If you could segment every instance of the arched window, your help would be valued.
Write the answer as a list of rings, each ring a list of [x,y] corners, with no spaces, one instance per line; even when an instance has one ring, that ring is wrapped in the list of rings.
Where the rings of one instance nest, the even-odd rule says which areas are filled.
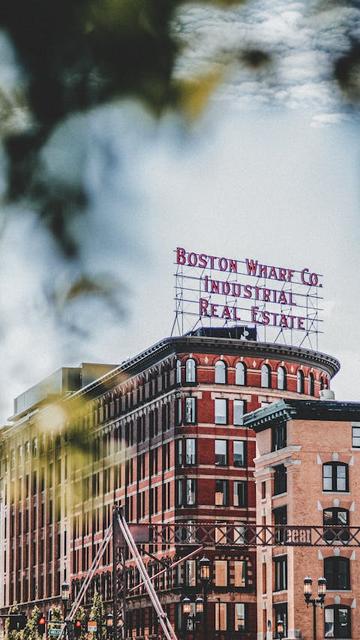
[[[178,360],[176,362],[176,380],[177,384],[181,384],[181,362],[182,361]]]
[[[327,582],[327,589],[334,590],[345,590],[350,589],[350,562],[349,558],[338,556],[332,556],[324,559],[324,576]]]
[[[270,388],[271,386],[271,372],[270,368],[267,364],[263,364],[261,368],[261,387],[266,388]]]
[[[226,383],[226,364],[221,360],[220,360],[216,362],[215,367],[215,383],[224,384]]]
[[[277,372],[277,388],[280,390],[285,390],[286,388],[286,371],[284,367],[283,366],[279,366]]]
[[[315,383],[314,374],[310,372],[308,381],[309,389],[309,395],[314,396],[315,394]]]
[[[247,374],[246,365],[242,362],[238,362],[236,365],[236,371],[235,384],[245,386],[247,381],[246,378],[247,378]]]
[[[329,541],[336,540],[341,541],[345,541],[349,540],[349,510],[335,507],[331,507],[323,510],[324,540]]]
[[[346,492],[349,490],[348,473],[348,465],[344,463],[336,462],[330,462],[323,464],[323,491],[336,492]]]
[[[303,394],[305,391],[305,379],[303,371],[299,369],[297,372],[297,393],[299,393]]]
[[[186,376],[185,378],[187,383],[192,383],[196,381],[196,364],[194,359],[190,358],[186,360]]]
[[[351,638],[351,611],[350,607],[343,605],[331,605],[324,608],[324,623],[325,621],[324,634],[324,638],[333,638],[342,639]]]

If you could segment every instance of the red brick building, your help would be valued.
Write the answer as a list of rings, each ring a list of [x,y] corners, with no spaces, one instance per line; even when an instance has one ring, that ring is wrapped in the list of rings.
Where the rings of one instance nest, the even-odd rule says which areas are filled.
[[[229,637],[240,632],[244,638],[253,639],[256,631],[256,553],[241,546],[241,525],[257,520],[254,476],[255,432],[243,424],[243,415],[282,398],[319,398],[340,366],[331,356],[300,348],[239,340],[235,330],[229,330],[228,337],[220,337],[216,330],[190,335],[165,339],[121,365],[89,374],[88,365],[58,372],[56,387],[44,383],[15,401],[15,414],[3,432],[1,466],[1,506],[4,525],[0,551],[0,605],[3,611],[16,600],[25,609],[36,603],[45,610],[59,599],[61,582],[70,580],[74,597],[89,568],[110,520],[113,503],[123,503],[128,522],[215,522],[221,533],[225,521],[239,526],[238,547],[225,552],[219,547],[205,550],[211,562],[211,583],[208,590],[208,627],[220,637]],[[174,624],[180,631],[183,624],[179,603],[185,593],[194,600],[199,593],[198,562],[197,558],[189,560],[169,575],[156,581],[156,586]],[[147,598],[142,594],[129,597],[128,634],[142,637],[156,633],[156,622]],[[97,587],[110,605],[112,596],[111,573],[111,548],[107,549],[96,579]],[[160,549],[160,558],[175,553],[174,549]],[[157,560],[149,559],[149,571],[156,571]],[[129,586],[137,583],[136,571],[129,578]]]

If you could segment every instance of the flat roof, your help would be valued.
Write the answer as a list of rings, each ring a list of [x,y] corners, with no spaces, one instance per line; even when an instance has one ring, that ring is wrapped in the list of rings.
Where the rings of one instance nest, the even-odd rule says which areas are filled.
[[[360,402],[348,402],[331,400],[327,401],[323,400],[303,400],[287,399],[278,401],[249,413],[244,416],[244,425],[252,428],[257,432],[262,431],[280,422],[303,419],[312,421],[316,420],[329,421],[360,421]]]

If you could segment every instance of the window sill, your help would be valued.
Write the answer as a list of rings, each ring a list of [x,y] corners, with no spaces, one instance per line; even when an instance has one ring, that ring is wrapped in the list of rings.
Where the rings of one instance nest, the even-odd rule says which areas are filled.
[[[324,495],[328,495],[334,493],[338,495],[340,494],[343,495],[350,495],[350,490],[344,491],[328,490],[330,491],[323,490],[322,493]]]
[[[272,496],[273,500],[275,498],[279,498],[285,496],[287,496],[287,491],[282,493],[277,494],[273,494]]]

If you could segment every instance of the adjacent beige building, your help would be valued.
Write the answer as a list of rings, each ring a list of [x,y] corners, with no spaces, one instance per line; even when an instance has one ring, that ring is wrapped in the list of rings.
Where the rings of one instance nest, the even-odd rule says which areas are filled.
[[[313,578],[313,595],[317,596],[317,579],[323,576],[327,579],[327,592],[323,609],[317,609],[317,638],[360,639],[359,591],[360,587],[360,548],[356,548],[353,535],[359,536],[354,528],[360,525],[360,403],[302,400],[283,400],[247,415],[244,422],[255,430],[257,449],[255,463],[257,524],[278,525],[275,534],[284,545],[274,546],[258,546],[257,551],[257,608],[258,640],[269,640],[278,636],[276,622],[280,619],[284,621],[285,638],[312,640],[312,610],[306,608],[303,592],[305,576]],[[310,546],[296,546],[299,539]],[[295,527],[291,529],[281,528],[286,524]],[[312,524],[320,529],[308,529]],[[293,546],[286,544],[291,539]]]

